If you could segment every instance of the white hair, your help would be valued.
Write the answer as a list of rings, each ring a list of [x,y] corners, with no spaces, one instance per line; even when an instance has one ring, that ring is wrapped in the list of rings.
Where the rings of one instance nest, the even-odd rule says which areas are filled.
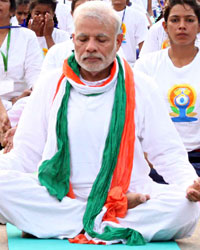
[[[75,10],[73,14],[73,18],[75,27],[76,27],[76,24],[80,17],[81,18],[88,18],[88,17],[97,19],[101,22],[107,25],[108,24],[113,24],[115,25],[116,33],[117,34],[121,33],[121,29],[120,31],[121,25],[121,19],[118,15],[117,13],[110,4],[103,1],[100,1],[96,0],[94,1],[88,1],[78,6]]]

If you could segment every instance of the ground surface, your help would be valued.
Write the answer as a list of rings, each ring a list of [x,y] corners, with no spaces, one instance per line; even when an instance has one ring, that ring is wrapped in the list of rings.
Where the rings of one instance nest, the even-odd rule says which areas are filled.
[[[182,240],[177,241],[178,244],[181,250],[200,250],[200,220],[199,223],[194,233],[190,238]],[[9,250],[8,247],[7,239],[6,226],[0,225],[0,250]]]

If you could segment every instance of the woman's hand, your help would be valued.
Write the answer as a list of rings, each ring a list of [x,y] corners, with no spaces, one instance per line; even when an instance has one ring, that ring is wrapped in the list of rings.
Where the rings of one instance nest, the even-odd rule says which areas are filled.
[[[45,22],[44,18],[40,15],[36,15],[32,18],[34,19],[29,20],[28,27],[28,28],[32,30],[37,34],[35,35],[40,37],[44,35],[43,33],[44,29]]]

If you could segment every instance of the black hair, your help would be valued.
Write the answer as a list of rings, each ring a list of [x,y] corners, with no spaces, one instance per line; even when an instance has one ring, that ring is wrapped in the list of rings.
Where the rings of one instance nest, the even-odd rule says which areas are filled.
[[[73,13],[75,9],[75,6],[78,1],[81,1],[79,0],[72,0],[71,3],[71,13]]]
[[[16,4],[15,0],[10,0],[10,11],[14,12],[16,9]]]
[[[29,11],[30,13],[29,13],[27,18],[26,21],[26,26],[27,28],[30,18],[31,20],[31,12],[35,7],[38,4],[46,4],[51,5],[51,7],[54,13],[56,8],[57,2],[56,0],[31,0],[30,3],[29,7]],[[54,23],[54,27],[57,28],[58,26],[58,21],[56,16],[55,13],[53,19]]]
[[[30,4],[29,8],[30,12],[34,9],[37,4],[45,4],[50,5],[52,10],[53,10],[54,13],[56,8],[57,2],[56,0],[31,0],[30,3]]]
[[[30,0],[16,0],[16,8],[21,5],[28,5],[30,2]]]
[[[168,20],[169,15],[171,10],[174,6],[178,4],[183,5],[189,5],[193,10],[198,19],[199,24],[200,22],[200,7],[197,2],[196,0],[167,0],[165,3],[163,14],[163,16],[166,23]]]

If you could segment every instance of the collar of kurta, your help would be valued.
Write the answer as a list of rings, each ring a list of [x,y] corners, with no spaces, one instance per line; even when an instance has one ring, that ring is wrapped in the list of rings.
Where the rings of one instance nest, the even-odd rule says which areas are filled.
[[[101,168],[94,182],[90,193],[88,199],[83,221],[84,229],[90,237],[99,239],[103,241],[108,241],[120,239],[124,239],[128,245],[137,245],[144,244],[144,239],[140,233],[132,229],[128,228],[114,227],[106,226],[103,233],[99,233],[94,230],[95,219],[102,210],[103,207],[106,211],[101,221],[109,221],[119,224],[117,217],[125,217],[127,210],[127,199],[126,195],[129,186],[132,171],[134,151],[135,133],[134,113],[135,105],[135,88],[132,70],[126,61],[122,61],[118,56],[114,61],[109,78],[98,87],[92,86],[86,86],[80,79],[80,75],[79,66],[73,53],[64,63],[63,73],[58,83],[54,99],[60,88],[60,84],[65,84],[65,93],[62,99],[60,107],[57,114],[56,133],[57,139],[57,151],[51,159],[43,161],[39,169],[39,173],[38,177],[41,184],[45,186],[51,195],[55,196],[61,201],[66,195],[74,200],[73,186],[70,183],[70,155],[68,133],[68,121],[67,119],[68,103],[70,96],[70,89],[74,88],[81,93],[89,96],[102,94],[107,91],[117,82],[115,90],[115,94],[109,128],[102,157],[102,163]],[[70,242],[83,243],[82,238],[78,236]]]

